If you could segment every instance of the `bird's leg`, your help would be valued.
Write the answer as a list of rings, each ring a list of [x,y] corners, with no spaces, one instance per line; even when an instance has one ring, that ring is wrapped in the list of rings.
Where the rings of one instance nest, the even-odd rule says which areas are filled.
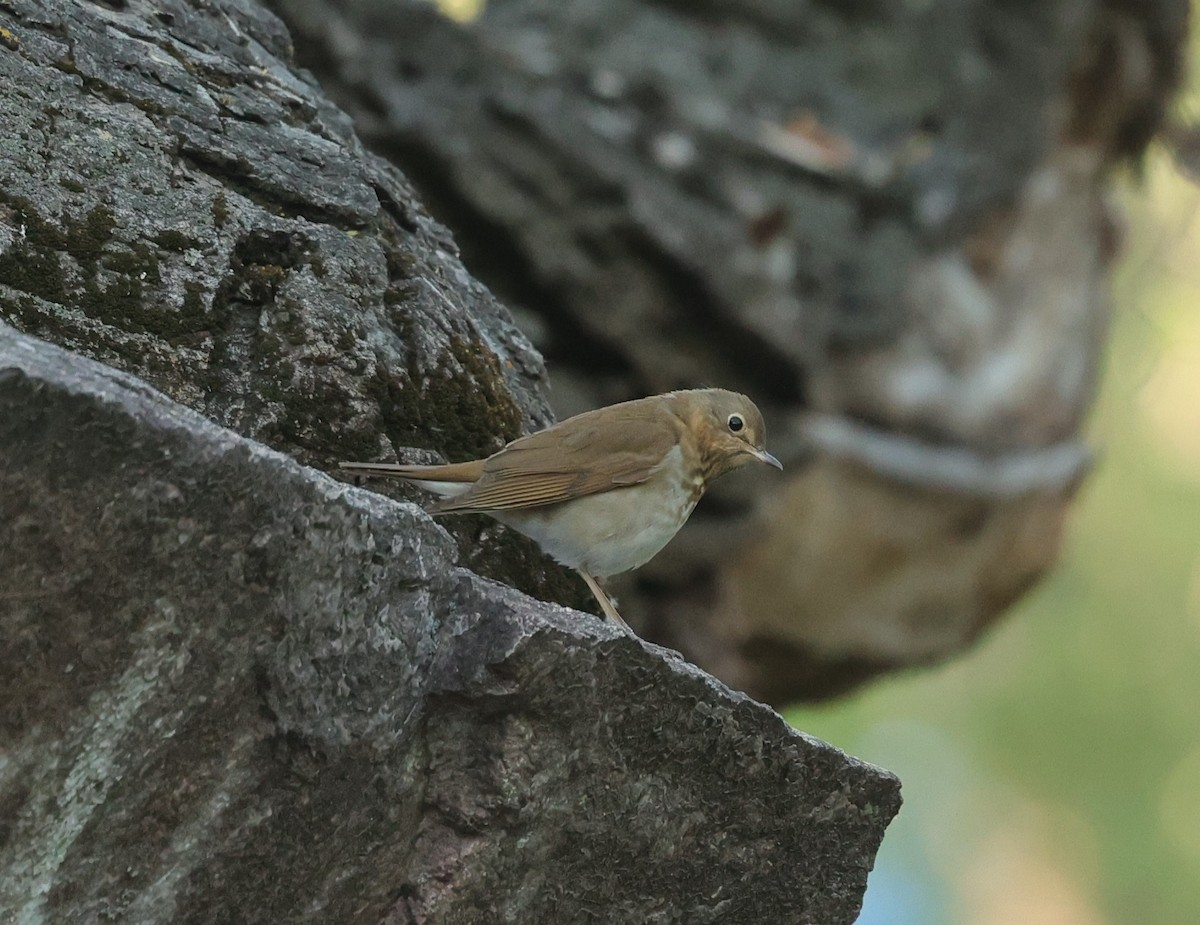
[[[601,587],[596,579],[584,570],[578,569],[579,573],[583,578],[592,592],[606,617],[614,621],[628,633],[632,634],[632,630],[619,614],[608,596]]]

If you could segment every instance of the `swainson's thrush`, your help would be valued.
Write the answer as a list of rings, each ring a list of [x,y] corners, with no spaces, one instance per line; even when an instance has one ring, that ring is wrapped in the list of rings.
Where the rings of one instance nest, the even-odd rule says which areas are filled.
[[[430,508],[431,513],[485,513],[535,540],[553,559],[580,572],[606,615],[624,625],[616,609],[596,580],[638,567],[658,553],[680,529],[713,479],[752,460],[783,468],[780,462],[764,449],[765,427],[760,411],[748,397],[718,388],[672,392],[606,407],[574,416],[539,432],[517,439],[487,459],[446,465],[404,465],[342,462],[342,468],[359,474],[396,477],[410,481],[443,497]]]

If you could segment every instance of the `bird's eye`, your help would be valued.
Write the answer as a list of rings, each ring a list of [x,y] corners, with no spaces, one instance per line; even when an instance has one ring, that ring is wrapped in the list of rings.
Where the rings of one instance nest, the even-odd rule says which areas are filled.
[[[744,427],[744,422],[741,416],[734,414],[729,416],[727,423],[730,430],[735,433],[740,432]]]

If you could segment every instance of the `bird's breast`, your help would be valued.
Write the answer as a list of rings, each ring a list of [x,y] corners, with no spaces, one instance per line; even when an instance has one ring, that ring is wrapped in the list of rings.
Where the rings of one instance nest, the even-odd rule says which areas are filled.
[[[585,496],[558,504],[524,510],[497,512],[494,516],[535,540],[548,553],[564,565],[582,569],[600,577],[617,574],[643,565],[662,549],[686,522],[704,489],[682,467],[680,449],[672,449],[651,477],[642,483]]]

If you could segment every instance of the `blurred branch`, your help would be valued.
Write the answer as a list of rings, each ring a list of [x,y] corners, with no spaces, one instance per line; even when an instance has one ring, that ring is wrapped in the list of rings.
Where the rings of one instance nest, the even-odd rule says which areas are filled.
[[[979,498],[1004,499],[1041,491],[1061,492],[1070,488],[1084,477],[1091,465],[1093,453],[1082,441],[1068,440],[1047,446],[991,455],[974,452],[964,447],[933,444],[895,432],[872,427],[845,417],[815,414],[806,417],[801,426],[806,436],[820,452],[870,468],[879,475],[923,490],[955,492]]]

